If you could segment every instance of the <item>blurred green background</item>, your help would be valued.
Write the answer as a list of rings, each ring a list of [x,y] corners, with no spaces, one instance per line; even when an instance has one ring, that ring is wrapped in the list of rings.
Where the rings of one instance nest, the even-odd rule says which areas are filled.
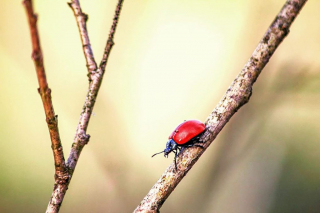
[[[172,154],[167,160],[161,156],[150,158],[153,153],[163,150],[169,134],[184,119],[206,119],[248,59],[259,41],[285,1],[241,0],[210,1],[206,0],[147,0],[124,1],[115,39],[115,45],[111,53],[102,85],[88,130],[91,137],[89,144],[83,150],[60,212],[65,213],[108,212],[113,213],[133,211],[174,158]],[[320,212],[320,73],[320,26],[320,1],[308,1],[295,21],[288,36],[278,49],[256,82],[250,102],[235,115],[207,151],[163,205],[161,212],[196,212],[253,213]],[[0,130],[1,149],[0,162],[0,212],[44,212],[52,192],[54,168],[50,141],[41,100],[37,92],[37,80],[31,56],[31,43],[25,12],[20,0],[0,0],[0,77],[1,81]],[[68,156],[87,89],[87,72],[74,16],[65,1],[34,1],[35,9],[39,16],[38,24],[48,80],[52,93],[55,111],[59,116],[59,128],[66,157]],[[117,1],[81,0],[82,10],[89,15],[88,29],[95,58],[100,62]]]

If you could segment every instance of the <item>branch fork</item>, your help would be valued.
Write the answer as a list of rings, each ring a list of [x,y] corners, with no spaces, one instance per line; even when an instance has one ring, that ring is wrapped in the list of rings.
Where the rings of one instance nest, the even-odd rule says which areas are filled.
[[[55,171],[55,182],[52,195],[46,211],[48,213],[55,213],[59,212],[60,208],[80,155],[83,148],[89,141],[90,137],[86,132],[94,105],[96,101],[97,95],[102,81],[105,68],[110,51],[113,44],[113,39],[120,13],[123,0],[119,0],[106,46],[99,68],[97,67],[89,39],[86,24],[88,19],[88,15],[82,12],[80,5],[79,0],[72,0],[68,4],[73,11],[75,16],[79,31],[84,55],[86,60],[86,64],[88,72],[89,84],[89,88],[81,114],[75,136],[67,162],[65,162],[62,146],[58,129],[58,119],[54,112],[52,103],[51,92],[47,82],[43,61],[43,57],[40,45],[40,41],[36,23],[37,21],[37,15],[33,12],[32,0],[24,0],[23,3],[25,7],[29,24],[33,49],[32,54],[37,74],[39,85],[38,91],[41,97],[46,115],[46,119],[51,139],[52,145],[51,145],[54,157]]]

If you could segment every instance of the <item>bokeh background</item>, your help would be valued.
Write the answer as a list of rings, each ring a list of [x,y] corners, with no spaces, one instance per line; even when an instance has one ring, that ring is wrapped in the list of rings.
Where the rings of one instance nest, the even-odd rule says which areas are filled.
[[[187,119],[206,119],[248,59],[268,27],[282,7],[284,0],[222,0],[218,1],[200,0],[137,0],[124,2],[113,48],[88,131],[91,136],[90,142],[83,150],[60,212],[65,213],[108,212],[113,213],[133,211],[173,159],[173,154],[167,159],[160,156],[150,158],[153,153],[163,150],[168,136],[178,124]],[[235,115],[210,147],[163,205],[161,212],[180,212],[269,213],[320,212],[320,72],[320,52],[319,1],[308,1],[294,23],[289,35],[275,53],[255,84],[250,102]],[[37,80],[31,56],[31,43],[25,12],[20,0],[0,0],[0,100],[0,212],[44,212],[52,192],[54,168],[50,141],[41,100],[37,92]],[[66,158],[69,153],[78,120],[87,90],[87,71],[74,16],[66,1],[43,1],[35,0],[34,5],[39,17],[38,23],[46,71],[53,98],[54,110],[59,116],[59,127]],[[100,62],[113,17],[117,0],[81,0],[82,10],[89,15],[88,28],[95,59]]]

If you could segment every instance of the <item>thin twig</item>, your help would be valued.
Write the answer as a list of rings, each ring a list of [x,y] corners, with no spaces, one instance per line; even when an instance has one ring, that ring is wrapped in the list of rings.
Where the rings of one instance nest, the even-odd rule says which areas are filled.
[[[38,91],[41,97],[46,116],[46,120],[48,127],[51,140],[54,159],[55,167],[55,182],[57,182],[68,178],[63,151],[60,138],[58,127],[58,119],[57,115],[55,115],[53,107],[50,88],[48,86],[46,75],[43,62],[43,58],[37,26],[37,16],[34,12],[32,2],[31,0],[24,0],[23,3],[25,7],[27,14],[28,21],[31,34],[32,46],[33,49],[32,54],[32,58],[34,61],[35,66],[39,85]]]
[[[117,25],[121,9],[123,1],[124,0],[119,0],[117,5],[114,17],[112,26],[110,30],[109,37],[107,41],[103,56],[100,64],[99,68],[104,72],[107,61],[111,50],[113,45],[114,45],[114,41],[113,40]]]
[[[159,210],[165,201],[182,179],[197,161],[206,149],[213,141],[232,116],[245,104],[248,102],[252,92],[252,86],[278,46],[289,32],[289,28],[292,23],[307,0],[288,0],[267,31],[255,50],[247,63],[233,82],[219,103],[207,119],[205,123],[206,125],[206,131],[200,140],[204,142],[204,150],[196,147],[187,149],[179,156],[177,165],[179,170],[176,173],[174,163],[169,166],[139,205],[134,212],[159,212]]]
[[[97,65],[95,61],[88,34],[87,30],[86,23],[88,19],[88,15],[82,12],[79,1],[77,0],[72,0],[72,1],[68,3],[68,4],[73,11],[75,16],[79,31],[81,39],[84,55],[86,60],[86,64],[88,71],[88,77],[90,78],[91,73],[96,70],[97,70]]]
[[[113,43],[113,38],[116,28],[120,13],[121,7],[123,0],[119,0],[118,4],[116,8],[114,19],[107,42],[106,48],[101,64],[104,65],[97,68],[94,60],[85,25],[86,18],[87,16],[82,13],[79,1],[73,0],[69,5],[73,10],[76,17],[79,29],[83,44],[84,52],[87,62],[88,71],[89,79],[89,88],[83,108],[80,117],[75,136],[68,159],[66,165],[68,170],[69,176],[68,181],[64,181],[55,185],[50,201],[48,205],[46,213],[58,213],[63,200],[69,184],[83,148],[89,141],[90,135],[86,134],[87,129],[97,96],[103,77],[107,60]]]

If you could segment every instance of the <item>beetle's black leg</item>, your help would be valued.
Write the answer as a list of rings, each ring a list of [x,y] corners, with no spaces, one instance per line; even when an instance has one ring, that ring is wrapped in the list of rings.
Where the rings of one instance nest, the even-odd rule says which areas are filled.
[[[178,155],[177,150],[177,148],[174,150],[171,151],[175,153],[175,157],[174,157],[176,172],[177,170],[177,166],[176,159]]]
[[[199,147],[203,149],[204,149],[204,147],[200,145],[196,144],[192,145],[198,147]]]
[[[185,146],[180,146],[182,147],[178,147],[180,148],[180,152],[179,153],[183,151],[185,148]]]
[[[177,147],[177,151],[180,151],[176,154],[179,155],[180,154],[182,150],[181,147]]]
[[[175,159],[174,157],[175,163],[175,168],[177,172],[177,164],[176,159],[178,155],[177,149],[175,152]]]
[[[185,147],[190,147],[197,146],[195,147],[205,148],[201,145],[197,144],[190,144]]]
[[[198,143],[205,143],[202,141],[200,141],[200,139],[204,132],[201,133],[195,137],[190,140],[189,142],[193,143],[191,144]]]

